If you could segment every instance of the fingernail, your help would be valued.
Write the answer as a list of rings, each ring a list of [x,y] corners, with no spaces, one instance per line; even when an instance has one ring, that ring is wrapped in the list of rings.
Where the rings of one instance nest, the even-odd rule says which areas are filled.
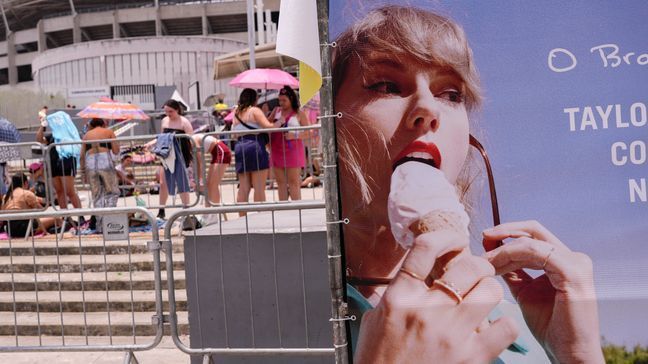
[[[489,234],[493,233],[494,229],[495,228],[489,228],[482,231],[483,235]]]

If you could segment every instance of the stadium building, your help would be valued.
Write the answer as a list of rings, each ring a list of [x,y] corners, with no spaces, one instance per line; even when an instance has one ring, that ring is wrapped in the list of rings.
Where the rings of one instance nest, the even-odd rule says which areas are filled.
[[[175,90],[184,98],[192,109],[200,108],[207,96],[224,94],[226,101],[234,102],[238,91],[226,85],[233,73],[214,81],[214,60],[227,55],[240,53],[248,48],[247,0],[184,1],[142,0],[5,0],[0,2],[4,26],[0,27],[0,91],[10,89],[28,89],[80,108],[104,95],[120,101],[133,102],[148,110],[157,109],[162,100]],[[258,47],[270,46],[273,53],[279,12],[279,0],[256,0],[254,18]],[[247,68],[246,60],[239,57],[234,60],[239,72]]]

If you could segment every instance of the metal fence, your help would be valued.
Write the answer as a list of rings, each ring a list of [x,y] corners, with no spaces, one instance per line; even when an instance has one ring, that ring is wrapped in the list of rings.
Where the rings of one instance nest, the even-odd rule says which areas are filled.
[[[156,220],[148,210],[138,207],[106,209],[84,209],[4,214],[0,218],[7,226],[6,242],[0,250],[0,314],[0,352],[123,351],[130,361],[136,352],[152,349],[162,341],[166,324],[174,344],[182,351],[197,358],[211,360],[211,355],[318,357],[329,360],[333,357],[329,299],[324,211],[322,200],[184,209],[172,214],[165,225],[163,240],[159,237]],[[60,229],[65,217],[91,215],[102,216],[103,234],[98,236],[50,235],[50,239],[41,237],[36,228],[53,218],[53,228]],[[182,232],[185,221],[200,214],[220,216],[220,223],[204,229]],[[144,216],[152,228],[144,237],[128,231],[128,216],[135,214]],[[41,220],[32,224],[26,241],[11,232],[11,221],[33,220]],[[213,252],[238,255],[238,260],[222,258],[217,262],[208,260]],[[222,215],[239,212],[246,213],[245,218],[223,223]],[[217,321],[207,318],[215,307],[228,311]],[[117,224],[126,227],[125,235],[111,235]],[[214,345],[214,338],[220,338],[223,345]],[[220,293],[214,302],[213,289]],[[210,274],[200,274],[205,268]]]
[[[255,197],[241,198],[239,177],[236,171],[234,149],[241,132],[222,131],[202,134],[197,139],[187,135],[176,135],[181,140],[187,140],[191,143],[192,156],[190,166],[186,169],[191,190],[188,204],[183,204],[178,194],[168,197],[170,202],[161,203],[159,195],[162,191],[162,166],[158,157],[152,154],[148,146],[158,135],[150,135],[99,140],[93,140],[92,144],[107,143],[118,143],[120,151],[120,156],[114,156],[119,178],[120,196],[118,206],[140,206],[152,209],[167,208],[183,208],[195,206],[203,201],[204,206],[245,204],[248,199],[255,201]],[[318,200],[323,198],[322,186],[325,170],[322,166],[320,134],[320,125],[245,131],[246,136],[268,135],[269,165],[264,187],[264,201],[273,202],[301,199]],[[51,152],[69,146],[81,146],[85,141],[55,143],[45,146],[35,143],[24,143],[12,145],[16,148],[31,148],[37,151],[11,161],[9,173],[20,172],[28,173],[30,163],[41,162],[44,166],[43,178],[46,188],[43,207],[51,206],[57,210],[63,205],[74,207],[94,207],[91,194],[92,184],[83,179],[78,160],[69,158],[62,162],[52,161]],[[275,143],[282,143],[287,147],[277,148],[283,155],[279,157],[286,161],[286,154],[290,148],[300,149],[302,168],[272,168],[272,159],[278,157],[272,153]],[[204,140],[210,137],[215,137],[231,150],[232,158],[228,163],[215,163],[210,153],[206,152]],[[280,136],[291,135],[296,139],[284,141]]]
[[[185,353],[210,360],[212,355],[301,355],[312,357],[335,355],[335,362],[347,363],[349,351],[345,326],[347,311],[344,299],[343,273],[339,223],[345,220],[340,215],[338,196],[334,118],[339,117],[333,110],[330,65],[330,43],[321,46],[323,86],[321,92],[322,146],[316,141],[315,126],[307,133],[310,159],[305,170],[316,178],[315,162],[322,151],[321,176],[326,192],[325,201],[280,203],[272,192],[271,203],[260,204],[237,201],[236,205],[182,210],[170,216],[166,226],[163,240],[159,239],[156,219],[144,208],[82,209],[0,215],[0,221],[25,221],[35,218],[67,218],[72,216],[141,214],[152,228],[150,240],[136,244],[129,233],[119,244],[103,237],[96,242],[80,235],[66,240],[54,235],[54,244],[43,246],[33,235],[36,225],[27,226],[27,242],[19,242],[8,233],[7,246],[0,249],[1,268],[0,331],[12,340],[0,342],[0,352],[49,351],[125,351],[127,362],[133,358],[133,352],[153,348],[162,341],[164,324],[169,323],[171,336],[176,346]],[[223,312],[221,325],[208,320],[192,324],[185,321],[187,317],[178,294],[183,289],[173,270],[184,268],[184,274],[193,270],[193,275],[185,283],[188,297],[183,305],[191,306],[190,301],[199,302],[195,307],[184,307],[200,317],[208,307],[200,304],[200,296],[206,293],[198,274],[203,256],[199,253],[209,235],[211,245],[220,260],[215,271],[219,278],[215,288],[221,290],[214,301]],[[172,241],[174,229],[179,230],[197,214],[216,214],[222,223],[184,234],[182,245]],[[303,223],[309,211],[322,211],[317,233],[325,232],[324,242],[314,243],[313,237]],[[318,0],[320,39],[328,40],[328,1]],[[239,233],[225,234],[223,217],[235,212],[248,213],[243,219],[237,219]],[[235,271],[229,271],[223,253],[233,246],[242,263]],[[275,225],[279,215],[296,211],[296,222],[278,232]],[[148,287],[154,297],[153,306],[142,305],[135,295],[138,288]],[[162,248],[165,253],[166,283],[168,294],[168,308],[164,310],[161,253]],[[210,343],[207,328],[218,330],[225,337],[220,345]],[[311,268],[317,266],[329,271],[323,281],[312,281]],[[238,330],[252,333],[248,342],[235,342],[233,334]],[[323,346],[314,338],[323,321],[328,330],[319,332],[330,340]],[[153,139],[156,135],[136,138],[119,138],[117,143],[131,143],[136,154],[136,139]],[[110,269],[112,255],[126,256],[127,262]],[[277,313],[254,311],[256,298]],[[228,308],[249,309],[246,316],[228,316]],[[246,131],[246,133],[293,132],[299,128],[283,128],[275,130]],[[137,269],[153,271],[143,281],[153,281],[153,287],[145,286]],[[80,323],[70,327],[72,308],[79,312]],[[234,143],[234,132],[211,133]],[[67,296],[74,287],[80,296],[71,303]],[[136,177],[148,177],[156,166],[152,165]],[[325,288],[325,299],[312,291],[312,287]],[[105,317],[105,323],[98,329],[92,326],[100,319],[95,313]],[[282,262],[283,252],[291,253],[294,261]],[[235,185],[234,179],[224,177],[221,188],[227,184]],[[148,322],[141,321],[138,312],[147,311]],[[269,262],[269,269],[259,269],[258,261]],[[126,308],[126,315],[114,315],[118,307]],[[279,299],[287,291],[290,304]],[[255,335],[266,328],[272,335]],[[282,335],[290,328],[295,328],[294,335]],[[23,299],[22,292],[29,292],[31,301]],[[202,146],[202,165],[208,165]],[[65,275],[79,277],[72,281],[65,280]],[[100,298],[90,295],[89,291],[98,291]],[[324,306],[313,306],[313,301],[322,301]],[[236,283],[243,284],[228,285],[228,276]],[[126,296],[113,295],[115,288]],[[157,206],[148,201],[144,204],[149,208]],[[270,226],[254,227],[262,221]],[[216,202],[208,193],[207,202]],[[193,205],[200,203],[197,193]],[[140,252],[149,256],[142,261]],[[61,230],[61,221],[53,224]],[[46,150],[44,164],[49,164]],[[265,210],[265,215],[251,213]],[[320,261],[309,260],[318,255]],[[190,342],[186,343],[187,329]]]
[[[124,176],[132,173],[132,183],[126,183],[120,179],[120,198],[135,194],[140,196],[141,206],[146,208],[185,207],[195,206],[199,203],[200,197],[196,188],[190,194],[189,203],[185,204],[176,196],[170,196],[172,204],[161,204],[158,197],[152,197],[151,192],[159,194],[161,190],[162,168],[159,160],[145,147],[157,139],[157,135],[148,135],[132,137],[122,137],[115,139],[92,140],[91,144],[110,143],[118,143],[121,153],[113,158],[120,160],[127,154],[133,159],[137,159],[138,167],[129,169],[122,166]],[[78,204],[82,207],[94,207],[88,192],[81,195],[77,191],[90,191],[92,187],[88,181],[80,178],[79,163],[74,157],[69,163],[60,161],[57,166],[51,166],[52,162],[49,156],[54,148],[58,148],[66,146],[80,146],[90,141],[77,141],[55,143],[48,145],[45,150],[46,155],[45,159],[48,184],[50,190],[49,195],[62,200],[61,195],[66,195],[69,204]],[[194,175],[197,162],[196,149],[191,136],[179,134],[175,137],[180,140],[185,140],[191,144],[191,163],[186,169],[190,185]],[[126,207],[129,203],[122,198],[121,203]],[[54,172],[56,168],[59,179],[55,180]],[[51,204],[55,209],[59,208],[58,204]],[[81,196],[76,202],[73,196]]]
[[[231,205],[245,203],[237,194],[239,181],[236,174],[234,154],[239,137],[251,137],[261,139],[266,138],[267,142],[266,148],[269,152],[269,170],[266,179],[266,186],[265,201],[277,202],[287,200],[307,199],[316,200],[323,198],[321,191],[314,188],[321,186],[324,172],[321,161],[320,125],[250,130],[243,133],[239,131],[219,131],[202,134],[201,141],[198,147],[202,159],[199,165],[214,168],[219,168],[220,172],[211,172],[211,168],[200,168],[199,174],[203,182],[201,186],[210,185],[209,177],[220,173],[217,190],[206,188],[202,190],[206,197],[205,206],[216,205]],[[205,140],[209,137],[214,137],[226,144],[232,153],[232,164],[224,167],[212,164],[213,160],[211,155],[205,151]],[[293,177],[299,183],[292,186],[300,189],[305,188],[310,190],[300,191],[298,198],[291,194],[289,183]],[[297,167],[277,168],[275,163],[284,165],[280,162],[273,162],[274,159],[284,161],[289,160],[289,164]],[[243,151],[242,166],[250,159]],[[296,152],[301,153],[301,157],[296,156]],[[290,160],[291,158],[301,159],[303,160]],[[256,158],[251,158],[257,163]]]
[[[154,227],[156,219],[143,207],[68,210],[3,214],[0,219],[7,227],[7,234],[3,233],[0,251],[0,282],[0,352],[125,351],[127,357],[132,357],[133,352],[151,349],[158,345],[163,336],[163,309],[160,252],[157,244],[159,237],[157,228],[151,230],[149,243],[135,242],[129,232],[128,214],[137,214]],[[35,238],[39,233],[36,227],[52,223],[54,228],[60,229],[64,218],[91,214],[102,217],[104,235],[93,239],[79,236],[62,239],[56,233],[48,239]],[[14,237],[11,228],[28,220],[39,221],[30,224],[29,241]]]
[[[324,203],[320,201],[271,204],[262,204],[242,206],[227,206],[179,211],[170,218],[165,228],[162,244],[166,257],[170,334],[176,346],[186,354],[202,356],[206,362],[213,355],[244,356],[257,355],[319,356],[331,360],[334,352],[330,327],[328,279],[324,214]],[[180,334],[176,309],[176,291],[173,272],[175,244],[183,244],[186,276],[186,290],[190,321],[190,343],[184,342]],[[233,212],[247,213],[244,218],[203,230],[186,232],[181,241],[172,242],[174,222],[199,214],[214,214],[219,216]]]

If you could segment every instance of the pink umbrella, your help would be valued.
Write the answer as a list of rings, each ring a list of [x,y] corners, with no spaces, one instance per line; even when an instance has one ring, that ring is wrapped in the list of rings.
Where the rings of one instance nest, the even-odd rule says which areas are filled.
[[[237,109],[232,109],[229,114],[225,116],[223,120],[226,121],[232,121],[234,117],[235,111]]]
[[[258,68],[245,71],[236,76],[228,85],[241,88],[266,89],[280,89],[285,86],[289,86],[293,88],[299,88],[299,81],[287,72],[277,69],[268,69]]]

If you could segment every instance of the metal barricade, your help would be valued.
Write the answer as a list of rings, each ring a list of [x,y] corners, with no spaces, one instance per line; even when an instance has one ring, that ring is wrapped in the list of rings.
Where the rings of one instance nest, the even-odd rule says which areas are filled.
[[[0,253],[0,352],[124,351],[127,358],[133,358],[133,352],[152,349],[159,344],[163,336],[163,316],[162,283],[158,228],[155,217],[146,209],[138,207],[86,209],[4,214],[0,216],[0,220],[9,221]],[[34,237],[37,226],[45,226],[53,222],[56,229],[61,227],[61,220],[73,216],[94,214],[103,218],[104,234],[95,238],[79,235],[60,239],[58,234]],[[137,214],[153,227],[149,234],[139,238],[129,231],[129,214]],[[11,228],[19,228],[26,220],[39,219],[32,227],[30,242],[12,238]]]
[[[322,189],[314,188],[321,186],[324,170],[321,165],[321,158],[319,140],[320,125],[261,129],[238,131],[217,131],[203,134],[202,141],[199,147],[202,167],[200,173],[203,181],[208,181],[209,166],[211,162],[211,156],[205,150],[204,140],[208,137],[215,137],[224,143],[231,149],[233,160],[238,137],[243,135],[256,137],[261,139],[263,134],[270,136],[265,146],[270,160],[268,174],[266,178],[265,192],[265,200],[274,202],[287,200],[292,191],[287,185],[292,177],[287,174],[294,173],[294,169],[299,169],[298,184],[299,194],[292,193],[291,200],[296,196],[295,200],[300,199],[319,200],[323,198]],[[214,205],[239,205],[247,202],[239,195],[240,183],[234,166],[228,166],[226,171],[222,171],[220,183],[218,183],[218,197],[212,196],[214,194],[209,188],[205,188],[206,202],[205,206]],[[303,167],[279,168],[273,167],[272,159],[277,158],[284,161],[291,158],[287,153],[302,153]],[[285,145],[273,149],[273,143],[284,143],[284,139],[273,137],[273,134],[294,138],[285,141]],[[310,193],[302,193],[302,188],[310,188]],[[243,160],[239,163],[244,164],[248,159],[243,153]],[[293,148],[304,149],[300,151],[290,150]],[[281,152],[280,156],[273,155]],[[281,173],[278,177],[275,173]]]
[[[47,186],[46,173],[47,163],[45,163],[45,148],[40,143],[32,142],[25,142],[23,143],[0,143],[0,181],[2,181],[5,175],[8,179],[6,187],[8,187],[11,182],[12,177],[17,174],[23,174],[27,179],[30,189],[37,193],[39,198],[40,208],[27,209],[21,210],[24,212],[29,212],[43,211],[48,208],[50,200]],[[40,163],[40,169],[32,174],[29,168],[35,163]],[[16,211],[0,210],[0,214],[11,213]]]
[[[330,321],[330,297],[328,289],[326,242],[323,201],[300,202],[195,208],[180,211],[170,216],[164,231],[163,250],[166,255],[170,334],[176,346],[188,355],[201,356],[205,363],[211,360],[211,355],[278,356],[324,356],[332,358],[334,352]],[[176,248],[181,243],[184,253],[187,304],[189,320],[189,333],[180,329],[173,272]],[[173,241],[173,228],[176,223],[203,214],[221,215],[236,212],[247,212],[247,217],[195,231],[188,231],[181,239]],[[239,232],[234,235],[228,235],[226,224]],[[182,339],[188,334],[191,342],[188,346]],[[265,212],[263,216],[249,212]]]
[[[195,206],[200,202],[199,190],[195,186],[190,194],[188,204],[183,204],[178,195],[170,196],[171,204],[160,205],[158,197],[152,197],[152,192],[160,194],[161,162],[153,155],[147,152],[139,161],[138,166],[132,166],[130,171],[126,168],[122,173],[126,175],[132,172],[134,183],[120,183],[120,197],[126,197],[119,200],[121,206],[139,206],[151,209],[162,208],[178,208]],[[66,168],[74,168],[73,186],[69,186],[71,178],[62,178],[57,182],[53,179],[53,167],[49,158],[45,158],[48,165],[47,177],[50,182],[50,196],[58,195],[53,191],[55,183],[60,183],[59,190],[66,191],[71,188],[73,199],[75,194],[79,199],[78,203],[82,206],[93,207],[92,199],[90,192],[92,187],[89,182],[80,179],[81,171],[76,170],[80,162],[76,160],[72,163],[62,163],[55,168],[64,169],[57,174],[66,174]],[[50,144],[46,148],[46,153],[48,157],[53,148],[71,145],[75,145],[107,143],[118,143],[122,152],[120,156],[114,157],[121,160],[124,155],[129,154],[133,160],[139,151],[145,150],[144,145],[156,139],[158,135],[145,135],[147,136],[121,137],[114,139],[107,139],[88,141],[64,142]],[[192,146],[192,160],[190,168],[186,168],[190,185],[196,174],[197,150],[190,135],[177,134],[176,138],[189,141]],[[132,195],[139,196],[139,199],[131,198]],[[59,209],[59,205],[53,205],[55,209]],[[81,193],[77,193],[77,188]]]

